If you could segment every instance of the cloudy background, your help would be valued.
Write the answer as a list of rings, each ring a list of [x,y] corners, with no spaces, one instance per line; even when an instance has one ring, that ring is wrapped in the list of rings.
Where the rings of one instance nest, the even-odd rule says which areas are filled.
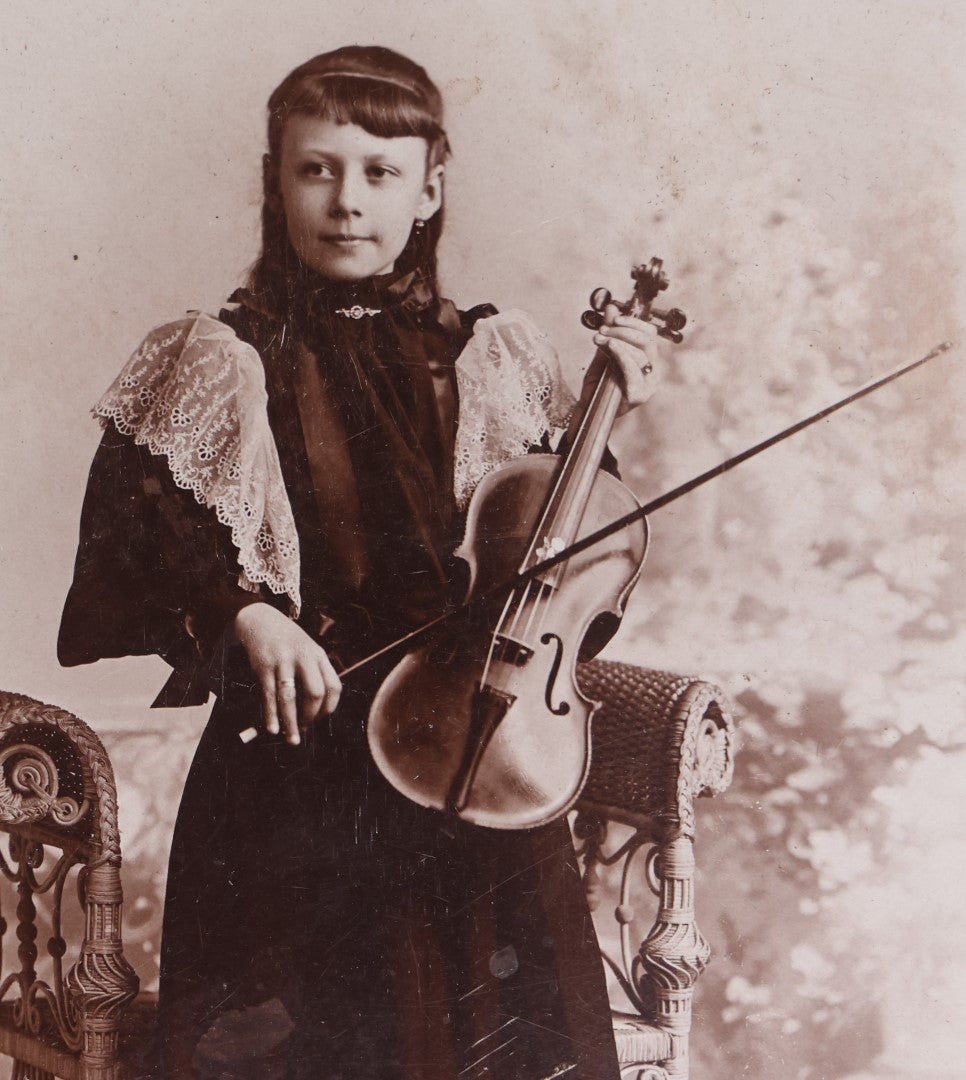
[[[119,773],[129,896],[129,942],[147,982],[153,977],[163,850],[181,776],[204,714],[151,713],[145,708],[165,675],[161,661],[126,660],[61,672],[53,655],[57,623],[71,571],[83,482],[99,434],[88,411],[148,328],[194,307],[215,311],[256,255],[264,100],[283,75],[309,55],[350,42],[389,44],[424,64],[444,91],[453,148],[442,259],[445,291],[464,307],[483,301],[527,308],[553,335],[574,378],[589,355],[577,318],[593,286],[623,290],[629,263],[660,254],[692,327],[662,394],[618,433],[626,481],[646,498],[824,403],[882,369],[961,335],[965,21],[957,5],[936,1],[651,4],[648,0],[397,4],[383,2],[11,3],[6,6],[0,52],[0,241],[3,257],[0,429],[0,684],[73,709],[105,735]],[[962,1053],[954,1022],[966,1003],[966,951],[958,895],[964,879],[964,514],[962,348],[867,405],[831,421],[655,519],[651,562],[610,655],[715,677],[735,698],[744,739],[736,785],[699,821],[700,917],[717,955],[698,992],[695,1075],[886,1080],[911,1074],[952,1080]]]

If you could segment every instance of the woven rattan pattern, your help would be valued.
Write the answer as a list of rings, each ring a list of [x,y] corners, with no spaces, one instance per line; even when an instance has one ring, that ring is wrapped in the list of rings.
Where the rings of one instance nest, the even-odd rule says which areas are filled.
[[[713,684],[689,677],[612,661],[596,660],[578,667],[578,680],[584,693],[601,704],[593,719],[591,769],[580,800],[619,810],[628,815],[658,819],[693,836],[693,798],[701,794],[714,794],[726,789],[733,771],[731,740],[733,726],[730,709],[721,690]]]
[[[123,955],[121,929],[120,843],[117,824],[117,800],[112,768],[103,746],[90,728],[71,713],[18,694],[0,692],[0,829],[10,835],[6,853],[0,853],[0,878],[16,891],[15,924],[0,924],[5,930],[4,970],[0,973],[0,1054],[13,1058],[14,1080],[44,1080],[55,1075],[73,1080],[119,1080],[118,1033],[122,1013],[137,992],[137,977]],[[62,919],[64,902],[73,900],[73,890],[65,889],[71,869],[80,864],[77,895],[83,917],[83,937]],[[45,939],[50,974],[36,966]]]
[[[99,849],[100,858],[115,863],[120,862],[120,844],[117,820],[117,800],[113,772],[108,756],[101,742],[89,727],[66,710],[42,703],[24,695],[0,691],[0,741],[34,735],[36,744],[42,747],[52,741],[51,749],[63,747],[55,756],[61,759],[58,763],[68,776],[80,774],[85,788],[92,796],[93,819],[89,838]],[[62,743],[57,738],[58,733],[66,741]]]

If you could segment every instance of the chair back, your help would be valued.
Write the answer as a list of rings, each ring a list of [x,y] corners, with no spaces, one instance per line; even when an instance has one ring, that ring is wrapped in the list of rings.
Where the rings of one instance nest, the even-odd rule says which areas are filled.
[[[19,694],[0,692],[0,830],[8,835],[0,847],[0,883],[17,896],[15,906],[0,902],[7,916],[0,918],[0,941],[3,945],[0,972],[0,1053],[14,1057],[14,1080],[43,1080],[49,1076],[80,1080],[118,1080],[118,1027],[125,1006],[137,995],[138,979],[123,955],[121,931],[121,859],[115,782],[109,758],[95,733],[73,714]]]

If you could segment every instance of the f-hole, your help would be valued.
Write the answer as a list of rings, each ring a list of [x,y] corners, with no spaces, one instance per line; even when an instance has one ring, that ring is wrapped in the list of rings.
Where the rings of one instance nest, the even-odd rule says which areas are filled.
[[[552,663],[550,672],[545,689],[545,703],[547,708],[553,715],[562,716],[568,714],[570,710],[570,704],[563,700],[555,707],[552,700],[556,681],[562,661],[563,647],[563,642],[559,635],[547,631],[540,638],[541,643],[547,645],[556,642],[556,652]]]

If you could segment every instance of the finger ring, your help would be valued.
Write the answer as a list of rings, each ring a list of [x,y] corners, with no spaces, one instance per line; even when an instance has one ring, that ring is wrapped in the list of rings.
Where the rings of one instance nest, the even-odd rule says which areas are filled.
[[[646,362],[641,369],[642,374],[647,375],[651,374],[653,371],[653,366],[651,362]]]
[[[295,679],[291,678],[287,678],[285,679],[281,679],[277,681],[277,685],[279,688],[284,687],[295,687]]]

